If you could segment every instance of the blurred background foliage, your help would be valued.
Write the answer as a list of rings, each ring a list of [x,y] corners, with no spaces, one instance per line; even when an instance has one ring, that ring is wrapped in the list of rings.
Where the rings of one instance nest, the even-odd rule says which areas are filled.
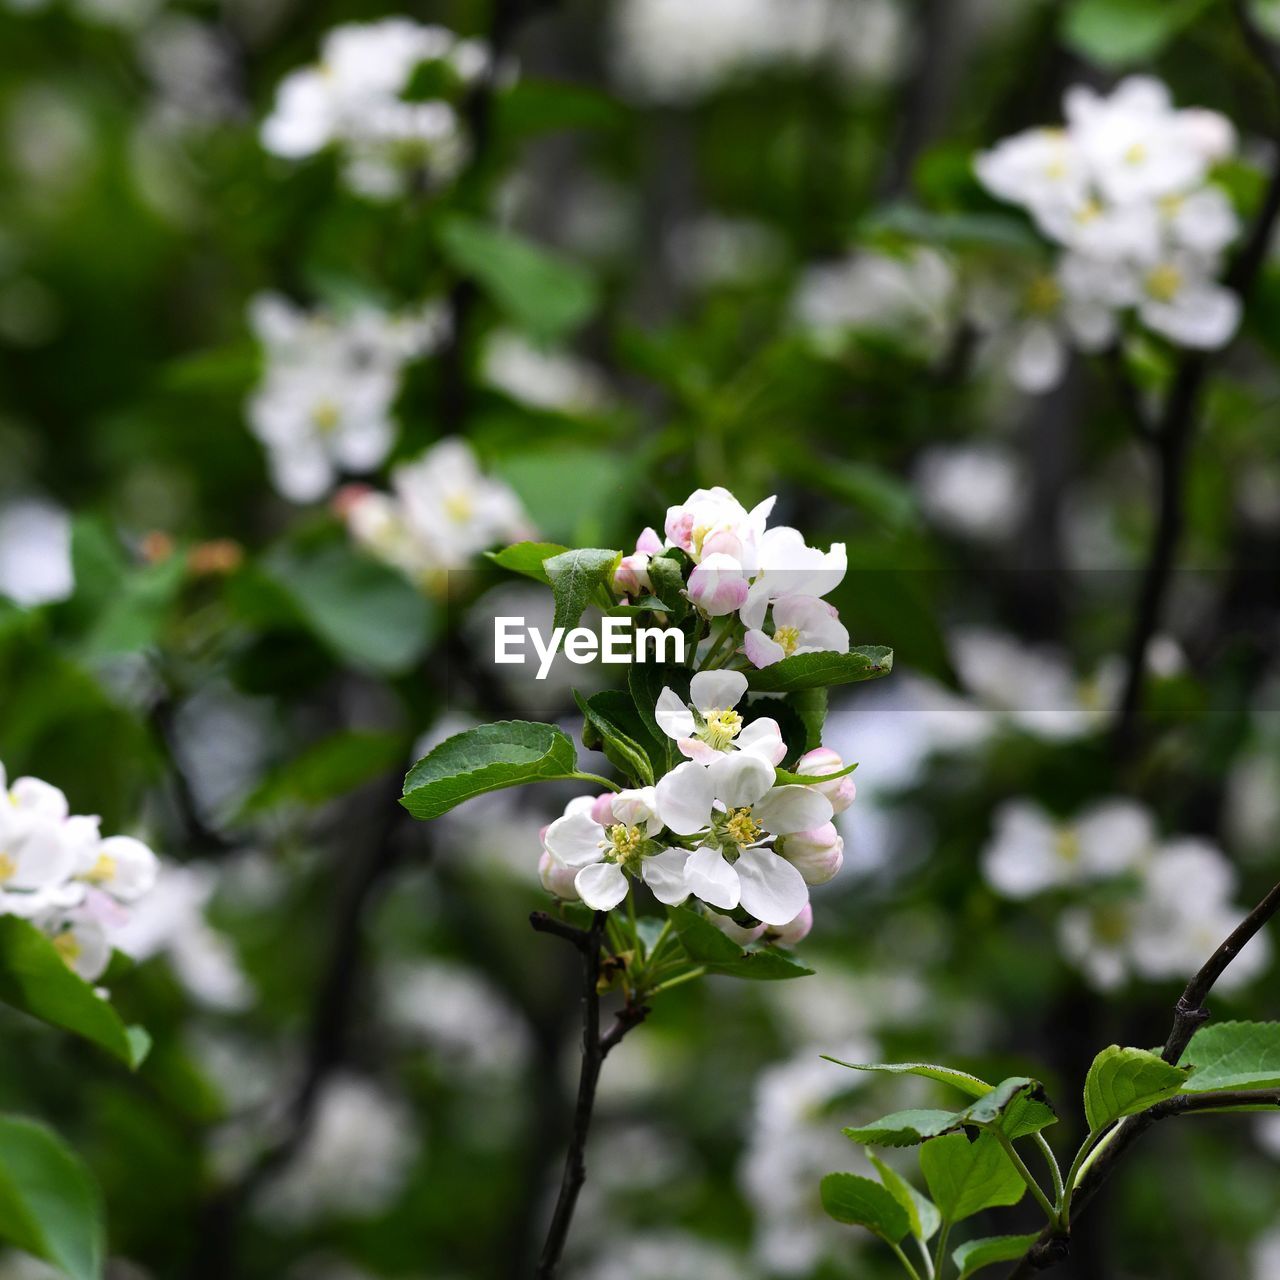
[[[390,12],[365,0],[3,0],[0,15],[0,578],[0,757],[185,866],[141,962],[112,976],[113,999],[156,1043],[137,1076],[13,1013],[0,1019],[0,1107],[44,1116],[83,1152],[106,1193],[113,1276],[435,1280],[525,1276],[556,1176],[577,1054],[572,960],[525,926],[539,905],[537,833],[570,792],[494,796],[423,828],[394,804],[414,750],[462,724],[509,715],[574,721],[568,686],[501,679],[484,658],[492,613],[539,608],[499,570],[478,563],[431,596],[354,547],[329,506],[282,499],[245,417],[264,364],[246,309],[265,290],[310,307],[446,308],[454,336],[404,369],[389,467],[447,436],[463,436],[548,541],[622,548],[697,485],[725,484],[749,504],[778,491],[780,514],[815,542],[846,541],[852,569],[834,599],[856,642],[896,648],[893,679],[834,697],[829,741],[860,766],[843,874],[821,894],[805,956],[818,976],[787,985],[704,982],[672,994],[609,1063],[570,1271],[582,1280],[888,1276],[882,1254],[820,1217],[818,1176],[860,1162],[839,1127],[931,1094],[848,1075],[817,1056],[948,1061],[989,1077],[1042,1072],[1066,1110],[1097,1047],[1161,1041],[1179,981],[1131,974],[1102,994],[1060,936],[1065,913],[1105,907],[1107,889],[1079,885],[1009,902],[981,871],[1002,803],[1023,796],[1063,820],[1108,795],[1140,801],[1162,837],[1199,836],[1223,850],[1245,905],[1276,879],[1280,778],[1275,656],[1280,489],[1277,353],[1280,269],[1267,262],[1239,339],[1214,367],[1188,472],[1186,536],[1151,671],[1139,750],[1117,757],[1109,733],[1152,520],[1152,470],[1102,362],[1074,358],[1061,386],[1044,397],[1015,392],[957,300],[965,272],[1034,259],[1035,233],[977,187],[971,153],[1020,128],[1058,120],[1061,90],[1143,69],[1237,124],[1242,158],[1220,177],[1247,216],[1275,162],[1280,106],[1222,0],[835,0],[795,10],[759,1],[424,0],[405,14],[494,42],[519,73],[466,106],[476,150],[455,184],[386,202],[353,195],[330,156],[296,164],[266,153],[256,132],[283,75],[312,61],[327,29]],[[1085,1221],[1065,1276],[1276,1279],[1280,1131],[1208,1120],[1154,1135]],[[1143,396],[1167,390],[1179,356],[1149,336],[1131,341],[1126,358]],[[1222,1015],[1274,1017],[1274,971],[1264,957],[1252,983],[1214,1002]],[[0,1276],[41,1274],[15,1255]]]

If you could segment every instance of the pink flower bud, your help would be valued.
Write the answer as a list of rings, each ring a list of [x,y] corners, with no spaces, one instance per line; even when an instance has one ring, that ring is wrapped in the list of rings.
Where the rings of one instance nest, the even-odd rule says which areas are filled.
[[[622,557],[615,571],[613,581],[614,589],[620,594],[634,596],[645,594],[652,590],[651,583],[648,573],[649,555],[644,552]]]
[[[603,827],[611,825],[616,821],[613,808],[613,793],[606,792],[598,796],[593,803],[590,810],[590,815],[593,821]]]
[[[828,882],[839,872],[843,863],[843,840],[833,824],[829,822],[811,830],[778,837],[775,843],[776,851],[797,869],[807,884],[816,885]]]
[[[704,914],[723,933],[740,946],[745,946],[761,937],[765,933],[766,925],[760,923],[750,928],[739,925],[730,916],[722,914],[708,908],[704,908]]]
[[[644,554],[650,556],[658,554],[664,549],[662,540],[653,528],[647,526],[637,540],[635,550],[636,554]]]
[[[797,765],[795,772],[805,776],[818,777],[837,772],[845,767],[845,763],[838,754],[826,747],[819,747],[802,756]],[[829,800],[835,814],[839,814],[851,806],[856,796],[856,787],[852,775],[845,776],[830,782],[813,784],[815,788]]]
[[[544,888],[557,897],[567,901],[578,901],[579,896],[574,885],[574,880],[577,873],[574,869],[566,867],[553,857],[549,851],[544,850],[539,860],[538,867],[539,878]]]
[[[767,941],[783,946],[792,946],[804,940],[810,932],[813,924],[812,904],[807,903],[798,915],[791,921],[784,925],[770,928],[767,935]]]
[[[730,557],[718,553],[706,557],[690,574],[687,592],[689,599],[708,616],[722,616],[735,612],[746,600],[750,586],[738,561]]]

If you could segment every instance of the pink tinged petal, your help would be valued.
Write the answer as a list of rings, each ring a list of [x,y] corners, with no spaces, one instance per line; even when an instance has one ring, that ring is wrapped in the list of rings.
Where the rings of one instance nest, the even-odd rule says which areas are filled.
[[[722,800],[728,808],[752,806],[769,792],[775,778],[775,771],[772,765],[757,755],[743,752],[735,752],[721,756],[706,768],[705,773],[716,798]]]
[[[618,905],[626,896],[628,887],[627,877],[616,863],[598,863],[582,868],[577,874],[574,885],[583,902],[594,910],[607,911]]]
[[[757,668],[763,668],[781,661],[786,655],[785,650],[761,630],[751,630],[746,633],[743,648],[748,660]]]
[[[656,703],[655,710],[655,719],[665,734],[674,739],[691,738],[695,730],[695,722],[692,714],[686,705],[670,687],[663,689]]]
[[[663,542],[655,530],[650,527],[646,527],[637,540],[635,548],[636,554],[655,555],[660,553],[663,549]]]
[[[539,858],[538,869],[539,879],[544,889],[561,899],[569,901],[577,901],[579,896],[574,885],[576,876],[574,870],[564,866],[545,849]]]
[[[704,902],[724,910],[733,910],[738,906],[740,898],[739,876],[735,869],[727,863],[718,849],[702,846],[691,854],[686,865],[686,881],[688,890]]]
[[[757,757],[772,765],[780,764],[786,754],[786,746],[776,721],[769,717],[762,717],[745,726],[735,740],[740,752]]]
[[[641,875],[657,900],[666,905],[675,905],[685,900],[690,891],[687,879],[686,867],[690,856],[687,850],[671,848],[646,858],[641,862]]]
[[[593,821],[604,827],[614,821],[614,812],[613,805],[614,793],[606,792],[595,798],[587,810]]]
[[[829,800],[814,788],[798,785],[787,785],[774,788],[754,806],[753,815],[769,831],[775,834],[788,834],[818,828],[829,822],[834,813]]]
[[[547,849],[566,867],[579,868],[600,861],[603,855],[601,845],[604,835],[602,827],[593,820],[589,813],[579,810],[565,815],[551,824],[547,831],[544,843]]]
[[[743,852],[735,866],[740,885],[742,907],[768,925],[783,926],[794,920],[808,903],[808,889],[799,871],[771,850],[764,848],[752,848]]]
[[[751,585],[745,602],[739,611],[739,617],[745,627],[756,631],[763,627],[770,599],[769,587],[764,578],[760,577]]]
[[[628,826],[645,826],[655,817],[657,805],[655,787],[645,787],[636,789],[625,790],[612,796],[611,815],[610,821],[622,822]]]
[[[677,745],[682,754],[689,759],[705,766],[720,758],[722,754],[700,739],[689,738],[678,740]]]
[[[694,675],[690,683],[690,702],[701,711],[732,709],[747,692],[748,683],[744,674],[734,671],[703,671]]]
[[[795,945],[807,937],[812,927],[813,917],[811,904],[807,903],[795,919],[782,926],[771,929],[769,935],[769,941],[785,947]]]
[[[821,827],[780,837],[775,842],[775,851],[798,869],[808,885],[826,884],[838,873],[843,864],[843,840],[833,823],[828,822]]]
[[[709,769],[700,764],[691,761],[678,766],[659,781],[655,789],[659,813],[665,825],[679,835],[691,835],[705,828],[709,822],[715,791],[709,776]]]

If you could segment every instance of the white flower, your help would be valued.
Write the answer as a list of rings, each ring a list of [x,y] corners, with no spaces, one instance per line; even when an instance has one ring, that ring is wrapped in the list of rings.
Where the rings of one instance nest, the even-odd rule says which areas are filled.
[[[735,708],[747,691],[747,679],[741,672],[712,670],[695,673],[690,683],[690,704],[685,704],[673,690],[664,687],[656,703],[655,717],[660,728],[677,743],[683,755],[702,764],[709,764],[726,752],[742,752],[757,756],[772,765],[779,764],[787,752],[779,726],[773,718],[761,717],[747,724]]]
[[[780,836],[775,844],[776,852],[799,870],[807,885],[819,885],[829,882],[840,870],[843,864],[844,842],[833,823],[829,822],[813,829]]]
[[[22,606],[35,606],[67,598],[75,587],[71,559],[71,520],[63,509],[42,499],[24,498],[0,508],[0,593]]]
[[[845,762],[839,754],[826,747],[818,747],[801,756],[794,771],[799,774],[816,778],[839,773],[845,768]],[[840,814],[851,806],[856,796],[856,785],[853,777],[848,773],[841,777],[811,785],[831,802],[835,814]]]
[[[796,654],[827,651],[847,654],[849,647],[849,636],[834,607],[815,597],[802,595],[788,595],[774,602],[772,611],[774,627],[772,636],[759,629],[748,630],[744,638],[744,652],[754,666],[761,669]]]
[[[1024,899],[1049,890],[1119,876],[1136,870],[1155,848],[1155,828],[1147,811],[1132,801],[1114,799],[1096,803],[1069,823],[1057,822],[1040,807],[1025,800],[1009,801],[997,810],[994,836],[982,854],[982,870],[990,886],[1007,898]]]
[[[655,838],[664,825],[657,811],[654,787],[623,791],[608,797],[598,806],[596,798],[581,797],[569,804],[564,815],[551,824],[544,836],[545,851],[562,867],[575,872],[573,887],[584,902],[595,911],[607,911],[618,905],[628,894],[628,874],[640,876],[661,903],[676,904],[689,894],[683,883],[687,851],[666,846]]]
[[[621,558],[614,575],[614,589],[621,594],[638,596],[653,590],[649,575],[649,563],[651,558],[663,550],[663,542],[652,528],[646,527],[637,540],[634,552]]]
[[[1078,209],[1086,201],[1090,178],[1084,155],[1072,137],[1064,129],[1040,127],[1031,129],[1003,140],[990,150],[977,156],[973,165],[978,178],[991,193],[1009,202],[1024,205],[1038,218],[1053,217],[1061,211]]]
[[[1012,534],[1024,512],[1027,493],[1026,478],[1016,458],[1006,449],[980,445],[939,445],[924,449],[915,466],[915,484],[923,511],[934,523],[951,532],[982,541],[997,541]]]
[[[1200,349],[1216,349],[1230,341],[1240,323],[1242,304],[1238,295],[1214,282],[1212,265],[1190,254],[1174,253],[1142,273],[1139,313],[1145,325],[1180,345]]]
[[[808,900],[808,889],[799,871],[765,844],[769,838],[819,827],[833,816],[830,802],[813,788],[794,785],[774,786],[774,767],[756,756],[741,752],[719,758],[706,767],[691,761],[670,772],[656,786],[658,811],[664,824],[679,835],[702,837],[699,847],[690,855],[684,870],[688,891],[715,908],[733,911],[739,904],[765,924],[784,925],[794,920]]]
[[[690,573],[687,586],[687,594],[690,601],[709,617],[720,617],[736,612],[746,601],[750,585],[739,561],[727,554],[713,553],[703,557]]]
[[[515,333],[501,331],[488,338],[484,351],[482,370],[485,381],[511,397],[535,408],[575,415],[588,415],[606,408],[611,398],[604,376],[596,367],[570,353],[541,350]]]
[[[777,498],[770,496],[748,512],[726,488],[716,486],[710,489],[698,489],[683,503],[668,508],[664,528],[669,544],[685,551],[696,564],[705,556],[718,553],[734,559],[749,576],[758,566],[757,547],[765,529],[765,524]]]
[[[846,544],[834,543],[826,553],[808,545],[796,529],[785,526],[777,526],[762,533],[759,539],[759,571],[754,576],[748,596],[740,612],[741,621],[750,631],[763,628],[768,605],[789,596],[823,597],[839,586],[847,570]]]

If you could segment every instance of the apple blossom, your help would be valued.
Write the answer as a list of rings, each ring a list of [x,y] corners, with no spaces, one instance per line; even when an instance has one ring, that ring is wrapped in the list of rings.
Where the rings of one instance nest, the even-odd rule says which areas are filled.
[[[841,772],[845,767],[845,762],[839,754],[827,747],[818,747],[802,755],[793,772],[810,777],[822,777]],[[856,785],[852,776],[847,774],[842,777],[810,784],[831,802],[834,814],[839,814],[851,806],[856,796]]]
[[[799,871],[765,844],[769,838],[818,827],[832,816],[831,803],[813,788],[796,785],[774,786],[774,767],[757,756],[742,752],[720,757],[705,767],[690,760],[662,778],[656,788],[657,809],[665,825],[681,836],[698,836],[700,844],[689,857],[685,869],[687,890],[712,906],[729,911],[740,905],[765,924],[783,925],[794,919],[808,899],[808,889]]]
[[[697,489],[684,503],[668,508],[664,528],[669,544],[684,551],[698,564],[705,556],[718,553],[735,559],[746,573],[752,574],[757,566],[757,548],[776,499],[770,496],[749,511],[725,488],[717,486],[710,489]]]
[[[828,651],[843,653],[849,650],[849,632],[840,622],[835,607],[815,597],[802,595],[790,595],[777,600],[773,606],[773,631],[771,635],[760,629],[749,630],[744,637],[744,652],[755,667],[763,668],[795,654]]]
[[[740,562],[729,555],[717,552],[706,556],[693,568],[688,580],[687,595],[691,602],[709,617],[720,617],[736,612],[747,599],[749,584]]]
[[[812,905],[807,903],[792,921],[783,925],[769,928],[765,934],[766,940],[773,944],[788,947],[803,941],[811,931],[813,923]]]
[[[652,528],[646,527],[637,540],[634,552],[621,558],[614,575],[614,590],[627,595],[638,596],[653,590],[648,572],[650,558],[663,550],[662,541]]]
[[[777,721],[764,716],[747,724],[735,708],[747,691],[747,677],[736,671],[702,671],[694,675],[690,683],[690,702],[686,705],[670,687],[663,689],[656,703],[655,718],[660,728],[677,743],[683,755],[702,764],[709,764],[726,752],[743,752],[757,756],[773,765],[780,763],[787,752]]]
[[[830,881],[842,868],[844,842],[833,823],[828,822],[812,829],[780,836],[775,845],[776,851],[798,870],[808,885],[818,885]]]

